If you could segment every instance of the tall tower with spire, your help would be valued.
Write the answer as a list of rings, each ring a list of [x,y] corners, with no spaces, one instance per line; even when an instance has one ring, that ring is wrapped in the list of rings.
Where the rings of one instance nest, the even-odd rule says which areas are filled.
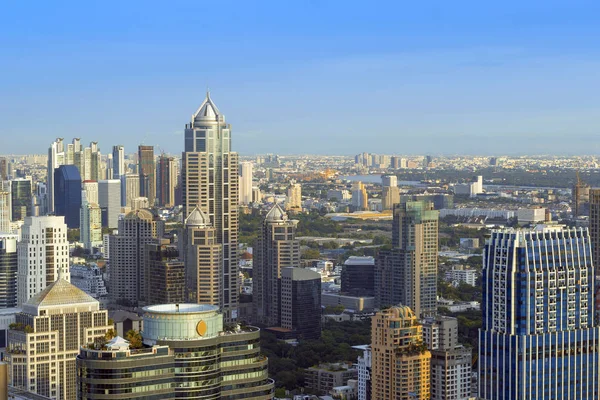
[[[185,145],[182,157],[182,201],[184,218],[188,217],[197,206],[209,219],[216,232],[217,243],[222,244],[222,302],[221,306],[225,319],[230,321],[237,319],[238,287],[237,282],[238,260],[237,254],[238,236],[238,154],[231,151],[231,128],[212,100],[209,92],[185,129]]]

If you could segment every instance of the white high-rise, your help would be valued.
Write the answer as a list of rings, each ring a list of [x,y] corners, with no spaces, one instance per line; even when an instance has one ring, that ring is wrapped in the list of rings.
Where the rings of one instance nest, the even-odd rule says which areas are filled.
[[[84,244],[84,248],[91,250],[94,247],[98,247],[102,245],[102,225],[101,210],[97,202],[88,201],[88,196],[85,191],[82,191],[82,202],[80,214],[80,241]]]
[[[54,213],[54,170],[60,166],[66,164],[65,154],[64,139],[62,138],[57,138],[50,146],[48,151],[47,168],[47,176],[48,198],[48,213]]]
[[[47,285],[59,279],[59,271],[63,279],[70,280],[69,271],[69,244],[67,238],[67,227],[63,216],[43,216],[41,217],[26,217],[22,230],[22,239],[18,244],[18,305],[23,304],[31,297],[45,289]]]
[[[98,204],[98,198],[99,200],[98,191],[98,182],[94,181],[85,181],[83,182],[82,183],[82,190],[88,203],[91,203]]]
[[[10,232],[11,212],[11,197],[10,192],[4,191],[0,189],[0,233],[5,233]]]
[[[107,227],[112,228],[118,228],[118,222],[121,209],[121,181],[116,179],[112,179],[108,180],[102,180],[98,182],[98,204],[102,210],[105,210],[107,222]]]
[[[239,200],[240,204],[246,205],[252,203],[252,195],[253,165],[251,162],[241,162],[239,170],[240,170],[239,183]]]
[[[120,145],[116,145],[118,146],[113,146],[112,157],[112,161],[113,165],[112,166],[113,174],[112,179],[119,179],[126,174],[125,164],[124,151],[124,146]]]

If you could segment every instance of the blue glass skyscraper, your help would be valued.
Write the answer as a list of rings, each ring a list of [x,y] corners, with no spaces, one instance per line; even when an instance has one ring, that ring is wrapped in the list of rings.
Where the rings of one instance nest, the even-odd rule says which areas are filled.
[[[541,399],[582,400],[599,398],[599,348],[600,329],[594,325],[594,276],[590,238],[587,229],[570,229],[557,226],[542,226],[529,230],[515,230],[511,229],[494,231],[485,247],[483,273],[483,322],[479,337],[479,395],[481,399],[494,400]]]
[[[79,228],[80,224],[80,211],[82,199],[82,180],[78,168],[74,165],[62,165],[54,170],[54,195],[55,215],[60,216],[65,216],[65,222],[68,228]]]

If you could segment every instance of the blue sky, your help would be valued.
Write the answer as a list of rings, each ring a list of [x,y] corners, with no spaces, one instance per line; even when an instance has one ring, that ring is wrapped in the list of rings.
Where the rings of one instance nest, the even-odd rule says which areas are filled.
[[[232,125],[235,150],[245,155],[267,152],[285,154],[353,154],[361,151],[404,154],[592,154],[600,152],[600,44],[599,1],[511,1],[493,2],[471,1],[372,2],[360,1],[173,1],[69,2],[6,2],[0,14],[0,154],[44,153],[54,137],[81,137],[84,142],[98,140],[105,154],[115,144],[124,144],[130,153],[141,143],[157,145],[166,152],[177,153],[183,149],[183,127],[204,97],[208,86],[213,99]]]

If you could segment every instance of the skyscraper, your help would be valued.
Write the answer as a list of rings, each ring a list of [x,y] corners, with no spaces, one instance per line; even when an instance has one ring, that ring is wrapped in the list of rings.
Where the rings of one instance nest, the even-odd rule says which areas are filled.
[[[482,316],[483,321],[479,336],[479,398],[499,400],[527,399],[565,399],[590,400],[599,398],[599,372],[600,328],[594,325],[594,289],[595,285],[590,238],[587,230],[566,228],[559,226],[540,226],[534,229],[506,229],[493,231],[484,251]]]
[[[110,262],[109,269],[109,294],[112,301],[118,304],[131,304],[136,305],[145,298],[145,282],[144,245],[157,242],[157,227],[151,212],[147,210],[136,210],[127,214],[118,224],[118,234],[110,236],[109,241]]]
[[[0,181],[4,181],[9,179],[9,172],[8,174],[9,168],[9,162],[7,158],[5,157],[0,157]]]
[[[54,185],[55,213],[58,216],[64,216],[67,226],[71,229],[80,227],[80,213],[81,203],[82,181],[78,169],[72,165],[62,165],[55,170],[54,177]]]
[[[592,260],[595,260],[595,275],[596,279],[600,278],[600,256],[600,188],[592,188],[589,192],[589,226],[590,238],[592,246]]]
[[[135,174],[127,174],[121,177],[121,190],[124,191],[121,195],[121,205],[133,208],[133,199],[139,198],[140,188],[140,182],[139,175]]]
[[[362,182],[358,181],[353,183],[352,188],[352,205],[355,211],[363,211],[368,209],[368,195],[365,187]]]
[[[61,165],[68,163],[65,158],[65,146],[63,138],[57,138],[50,146],[48,150],[47,169],[47,180],[48,206],[48,213],[54,213],[54,170]],[[71,159],[71,164],[73,163]]]
[[[24,220],[26,217],[31,215],[32,203],[32,188],[30,179],[20,178],[11,181],[11,207],[12,219],[13,221]]]
[[[80,241],[84,244],[84,248],[91,250],[95,247],[98,247],[102,245],[102,222],[101,209],[97,203],[91,202],[88,201],[85,191],[82,191],[82,203],[80,211]]]
[[[371,319],[371,351],[372,375],[371,380],[372,400],[397,400],[430,399],[430,366],[431,354],[422,341],[422,327],[418,322],[416,315],[408,306],[396,306],[379,312]]]
[[[281,308],[280,313],[281,327],[290,331],[295,337],[303,339],[319,339],[321,335],[321,275],[317,272],[308,269],[291,267],[286,267],[281,270]]]
[[[100,180],[98,183],[98,204],[103,214],[103,226],[111,228],[118,228],[119,216],[121,209],[121,181],[116,179],[111,179],[109,180]]]
[[[11,193],[7,191],[0,190],[0,233],[6,233],[10,231],[11,215]]]
[[[231,128],[210,97],[209,93],[193,116],[190,123],[185,125],[185,150],[182,156],[182,195],[183,215],[188,217],[195,207],[199,207],[209,218],[216,231],[218,243],[223,245],[222,267],[223,279],[223,312],[226,320],[235,320],[237,316],[238,288],[237,282],[238,234],[238,154],[231,151]]]
[[[5,233],[0,233],[0,309],[11,308],[17,307],[17,272],[18,268],[17,247],[17,242],[18,236]]]
[[[382,176],[382,210],[392,210],[394,205],[395,204],[400,203],[400,190],[398,186],[397,179],[395,175]]]
[[[140,187],[140,191],[139,195],[142,197],[147,197],[151,208],[154,207],[156,192],[155,169],[154,154],[154,150],[153,146],[148,146],[140,145],[138,148],[139,165],[138,167]]]
[[[253,313],[256,321],[269,326],[281,326],[281,291],[280,287],[281,269],[288,267],[298,267],[300,262],[300,247],[299,242],[295,237],[295,232],[298,221],[294,220],[289,220],[287,215],[279,205],[275,204],[267,214],[263,223],[261,234],[254,249],[253,276]]]
[[[291,183],[289,187],[288,186],[287,196],[286,209],[293,211],[301,211],[302,209],[301,184],[297,183]]]
[[[63,216],[44,216],[42,217],[26,217],[22,230],[22,239],[17,245],[18,257],[18,305],[23,304],[30,298],[43,290],[51,283],[57,280],[60,272],[64,280],[69,280],[69,244],[67,238],[67,227]]]
[[[212,226],[208,217],[201,209],[195,208],[185,221],[182,239],[186,278],[186,298],[188,302],[213,305],[223,307],[223,301],[222,247],[217,241],[216,229]]]
[[[409,306],[418,316],[431,315],[437,313],[437,277],[438,255],[438,211],[433,210],[433,204],[429,202],[417,201],[403,203],[395,205],[393,213],[392,250],[381,250],[376,261],[375,276],[375,288],[376,306],[380,307],[401,304]]]
[[[145,273],[147,280],[145,297],[147,304],[179,304],[185,302],[185,274],[183,258],[181,257],[177,246],[172,245],[165,239],[165,243],[159,243],[158,239],[155,243],[149,243],[145,245],[144,253]]]
[[[112,151],[113,173],[112,177],[108,177],[107,179],[119,179],[126,174],[124,147],[123,145],[117,145],[113,147]]]
[[[239,203],[244,205],[248,205],[252,202],[253,168],[253,164],[250,162],[241,162],[239,169]]]
[[[156,185],[157,191],[156,195],[157,205],[163,207],[173,207],[175,204],[175,187],[177,183],[177,162],[175,158],[161,155],[158,160],[156,172]]]
[[[10,382],[13,386],[55,399],[64,400],[76,399],[76,358],[82,346],[87,345],[104,336],[108,330],[114,327],[108,323],[108,312],[100,309],[99,302],[89,295],[63,279],[59,279],[22,305],[22,311],[16,315],[16,325],[9,333],[9,344],[7,355],[10,372]]]

